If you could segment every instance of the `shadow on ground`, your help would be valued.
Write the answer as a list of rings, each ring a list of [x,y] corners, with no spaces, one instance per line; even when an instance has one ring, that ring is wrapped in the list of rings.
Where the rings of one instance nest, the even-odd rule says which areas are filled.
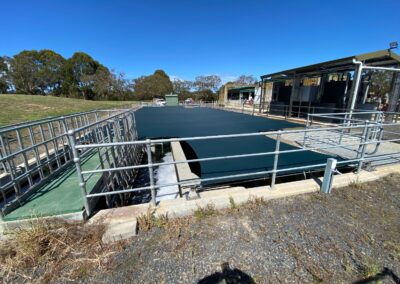
[[[354,282],[353,284],[359,284],[376,283],[379,281],[381,281],[386,280],[391,278],[396,284],[400,284],[400,278],[390,269],[385,267],[381,272],[373,276]]]
[[[198,284],[217,284],[221,283],[232,284],[255,284],[255,282],[252,277],[240,270],[235,268],[233,269],[229,268],[229,263],[223,263],[221,266],[222,272],[216,272],[198,281]]]

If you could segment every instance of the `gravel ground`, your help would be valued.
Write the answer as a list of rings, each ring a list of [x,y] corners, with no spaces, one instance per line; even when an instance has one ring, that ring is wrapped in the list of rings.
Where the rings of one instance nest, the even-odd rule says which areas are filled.
[[[142,231],[120,252],[114,255],[108,270],[94,271],[84,282],[109,283],[311,283],[317,282],[340,283],[369,283],[378,278],[383,279],[383,283],[399,283],[400,269],[400,175],[393,175],[378,181],[361,185],[355,184],[346,188],[333,190],[333,194],[325,195],[318,193],[270,201],[253,200],[244,205],[222,211],[205,210],[192,217],[170,220],[162,227],[155,227],[146,232]]]

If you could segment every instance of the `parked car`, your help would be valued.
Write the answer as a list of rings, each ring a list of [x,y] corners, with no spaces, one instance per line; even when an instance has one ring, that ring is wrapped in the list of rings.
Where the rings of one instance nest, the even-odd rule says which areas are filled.
[[[193,104],[194,103],[192,98],[188,98],[185,100],[185,104]]]
[[[165,106],[166,105],[166,101],[163,99],[156,99],[155,102],[157,106]]]

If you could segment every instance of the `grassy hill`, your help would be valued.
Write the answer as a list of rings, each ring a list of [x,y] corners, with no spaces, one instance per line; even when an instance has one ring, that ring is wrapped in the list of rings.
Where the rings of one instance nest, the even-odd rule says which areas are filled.
[[[96,109],[100,109],[124,107],[130,106],[138,102],[120,101],[93,101],[45,96],[19,95],[8,95],[0,94],[0,125],[4,125],[21,122],[39,119],[51,116],[55,116],[68,114]]]

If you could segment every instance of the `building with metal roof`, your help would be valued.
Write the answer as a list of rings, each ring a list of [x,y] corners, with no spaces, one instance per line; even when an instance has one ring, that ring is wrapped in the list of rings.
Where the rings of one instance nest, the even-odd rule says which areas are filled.
[[[351,56],[301,67],[286,70],[267,74],[261,76],[262,84],[260,111],[268,108],[285,110],[289,116],[305,114],[312,108],[320,108],[322,112],[331,109],[348,110],[352,107],[353,97],[356,89],[353,108],[370,109],[381,108],[384,104],[387,110],[393,111],[397,110],[400,90],[400,73],[381,69],[387,67],[399,68],[400,64],[400,56],[389,49]],[[382,70],[362,69],[358,68],[357,61],[368,67],[375,67]],[[375,84],[380,81],[386,85],[386,89],[377,91]],[[360,86],[356,88],[357,84],[353,84],[354,78],[360,77]]]
[[[250,99],[254,101],[257,85],[250,85],[242,86],[235,83],[229,82],[228,82],[221,87],[219,91],[219,102],[223,104],[226,103],[224,104],[231,102],[243,103],[245,101]]]

